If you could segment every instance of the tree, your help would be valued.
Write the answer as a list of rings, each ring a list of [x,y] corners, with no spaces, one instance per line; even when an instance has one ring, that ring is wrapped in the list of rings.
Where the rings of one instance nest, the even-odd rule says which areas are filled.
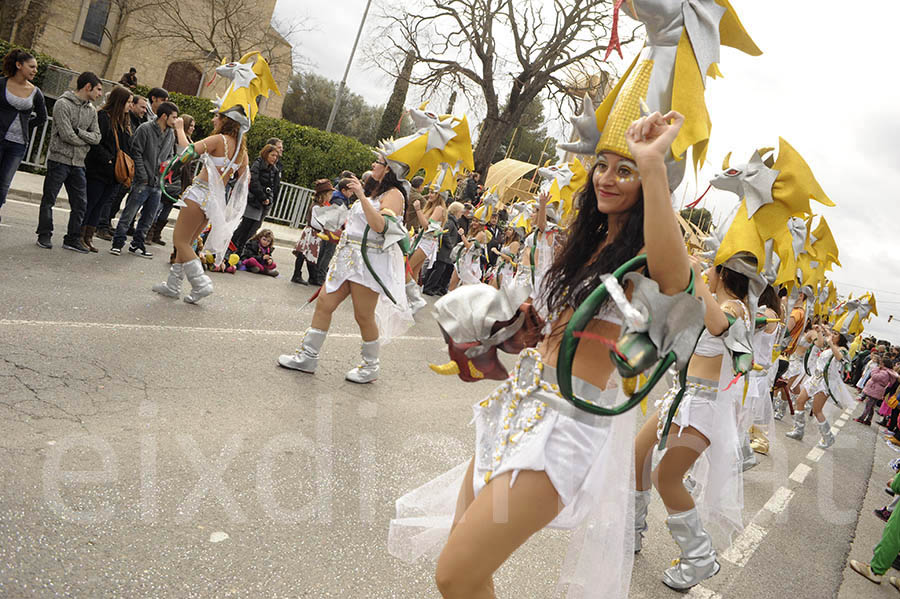
[[[712,215],[710,211],[704,208],[685,208],[680,211],[680,215],[686,220],[690,222],[700,229],[703,233],[709,233],[712,222]]]
[[[385,27],[378,38],[388,52],[405,52],[411,48],[422,68],[410,78],[412,84],[422,86],[429,92],[444,89],[458,90],[469,98],[470,104],[483,103],[487,109],[474,152],[476,170],[485,173],[499,146],[520,121],[529,104],[543,92],[555,96],[567,93],[571,70],[601,71],[604,65],[603,56],[610,33],[613,1],[555,0],[551,3],[540,0],[426,0],[422,8],[411,12],[398,11],[391,5],[392,14],[384,14]],[[633,30],[629,36],[623,36],[623,44],[632,41],[636,37]]]
[[[153,11],[144,11],[141,15],[141,37],[154,42],[171,54],[189,60],[207,61],[236,60],[250,51],[258,50],[272,67],[281,65],[291,69],[291,57],[289,53],[275,51],[286,41],[304,29],[305,21],[301,19],[287,23],[273,23],[266,9],[267,4],[260,5],[252,0],[200,0],[186,4],[181,0],[155,0]]]
[[[546,159],[555,157],[557,139],[547,136],[547,130],[544,124],[543,106],[540,98],[534,98],[526,108],[516,128],[512,130],[499,146],[492,159],[495,162],[504,158],[509,152],[509,157],[522,161],[542,164]],[[508,150],[512,143],[512,151]]]
[[[123,42],[136,35],[138,28],[129,28],[128,23],[132,16],[136,18],[144,11],[157,5],[157,0],[108,0],[110,10],[106,24],[104,25],[103,34],[110,42],[102,72],[102,76],[107,78],[111,77],[109,70],[119,48]]]
[[[32,47],[46,23],[49,13],[50,0],[3,0],[0,4],[0,39],[7,39],[10,43],[26,47]]]
[[[283,118],[298,124],[325,129],[336,95],[337,83],[315,73],[303,72],[293,75],[286,93],[282,109]],[[368,105],[361,96],[345,89],[341,106],[336,116],[332,131],[355,138],[365,144],[374,145],[382,108]]]
[[[381,139],[392,137],[400,124],[404,111],[409,85],[409,81],[415,62],[414,52],[408,51],[404,60],[404,64],[395,82],[392,93],[383,111],[376,138]]]

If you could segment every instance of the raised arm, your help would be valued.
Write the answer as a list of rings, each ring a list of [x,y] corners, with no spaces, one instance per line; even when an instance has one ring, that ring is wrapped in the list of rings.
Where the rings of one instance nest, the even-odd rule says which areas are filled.
[[[690,262],[695,274],[694,279],[694,284],[696,297],[702,299],[705,308],[704,319],[704,323],[706,328],[712,335],[716,336],[720,335],[729,328],[729,322],[725,312],[720,306],[716,299],[712,294],[701,275],[699,259],[691,257]]]
[[[644,236],[649,274],[658,284],[663,293],[671,295],[685,290],[689,284],[690,266],[683,238],[671,204],[665,161],[665,156],[684,122],[684,117],[677,112],[671,111],[663,116],[657,112],[633,122],[626,133],[626,140],[637,165],[642,181],[644,208]]]
[[[396,189],[392,189],[382,195],[381,204],[381,212],[379,212],[365,195],[361,183],[355,176],[351,176],[351,180],[349,184],[349,189],[354,194],[361,203],[362,209],[369,227],[376,232],[380,233],[386,229],[386,223],[384,214],[390,214],[396,216],[402,214],[404,201],[402,193]]]
[[[535,226],[538,230],[542,232],[546,230],[546,211],[547,205],[550,199],[550,195],[549,192],[542,192],[538,198],[538,211]]]

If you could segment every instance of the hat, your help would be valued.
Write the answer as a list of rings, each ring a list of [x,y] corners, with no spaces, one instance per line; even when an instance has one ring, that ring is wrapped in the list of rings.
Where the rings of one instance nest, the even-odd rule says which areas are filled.
[[[334,189],[330,180],[326,179],[320,179],[315,181],[314,193],[317,195],[327,191],[333,191]]]
[[[680,0],[631,0],[624,9],[628,16],[644,23],[649,41],[613,89],[596,109],[587,94],[580,114],[571,120],[579,138],[576,142],[557,144],[558,148],[571,152],[591,155],[606,151],[612,152],[633,160],[625,139],[625,133],[632,122],[638,119],[644,110],[657,111],[663,114],[675,109],[685,116],[685,122],[674,141],[666,160],[670,189],[677,187],[683,177],[685,151],[692,146],[695,169],[702,163],[707,148],[711,124],[704,97],[706,77],[720,75],[717,66],[721,45],[728,45],[752,55],[762,54],[744,29],[729,2],[684,2]],[[675,46],[670,40],[680,40]]]

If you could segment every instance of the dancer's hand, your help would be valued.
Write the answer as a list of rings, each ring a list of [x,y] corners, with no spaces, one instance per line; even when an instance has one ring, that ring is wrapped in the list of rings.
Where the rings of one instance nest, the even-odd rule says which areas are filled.
[[[413,205],[414,210],[418,211],[421,207],[421,204],[419,200],[414,200]]]
[[[350,180],[347,186],[350,191],[358,197],[363,197],[363,187],[360,181],[354,174],[349,177]]]
[[[544,191],[539,194],[538,200],[540,205],[542,206],[546,206],[549,202],[551,197],[549,192],[548,191]]]
[[[684,116],[675,111],[670,111],[665,116],[657,112],[641,118],[633,122],[626,132],[626,143],[640,169],[641,162],[658,161],[664,159],[672,143],[677,136],[684,122]]]

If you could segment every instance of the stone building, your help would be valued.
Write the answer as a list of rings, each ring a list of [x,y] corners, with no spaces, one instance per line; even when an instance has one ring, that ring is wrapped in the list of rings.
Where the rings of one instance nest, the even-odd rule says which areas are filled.
[[[212,99],[224,92],[228,82],[219,77],[212,85],[207,85],[221,59],[236,60],[241,56],[217,56],[216,49],[210,49],[204,57],[201,50],[177,39],[153,40],[154,10],[166,10],[166,3],[191,19],[191,29],[198,39],[205,38],[203,13],[211,6],[243,9],[240,20],[247,35],[261,38],[241,40],[240,46],[272,56],[271,70],[282,93],[286,93],[292,71],[291,46],[270,24],[276,0],[167,0],[158,3],[145,0],[2,0],[0,12],[0,37],[49,55],[76,71],[93,71],[102,78],[117,81],[132,67],[136,68],[139,84],[164,87],[168,90]],[[283,96],[274,96],[260,102],[260,113],[281,118]],[[223,48],[233,46],[233,40],[221,40],[218,45]],[[256,23],[256,27],[248,27],[246,23]]]

